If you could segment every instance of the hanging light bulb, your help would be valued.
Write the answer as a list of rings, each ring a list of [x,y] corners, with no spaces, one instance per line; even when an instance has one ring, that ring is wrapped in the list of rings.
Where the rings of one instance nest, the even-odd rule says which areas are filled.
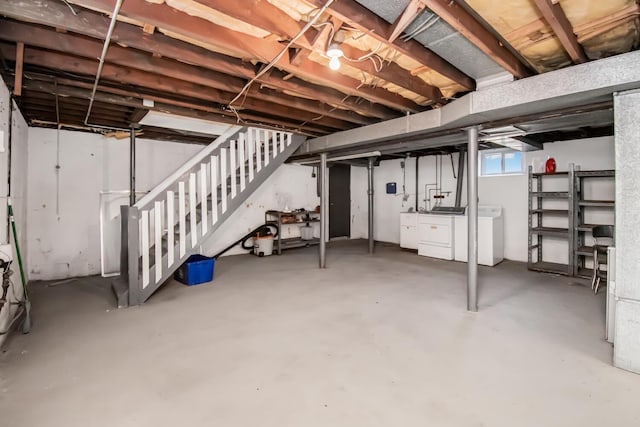
[[[330,69],[335,71],[339,69],[341,65],[340,61],[338,57],[334,57],[330,59],[329,65]]]
[[[326,54],[330,59],[329,65],[331,69],[335,71],[339,69],[341,64],[339,58],[343,56],[344,54],[338,43],[333,42],[329,45],[327,49]]]

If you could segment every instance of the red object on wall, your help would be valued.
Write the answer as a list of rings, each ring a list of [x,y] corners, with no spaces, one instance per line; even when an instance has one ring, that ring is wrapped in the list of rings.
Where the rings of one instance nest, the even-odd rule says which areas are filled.
[[[556,163],[554,158],[550,157],[551,158],[548,158],[545,164],[545,172],[548,174],[552,174],[556,172]]]

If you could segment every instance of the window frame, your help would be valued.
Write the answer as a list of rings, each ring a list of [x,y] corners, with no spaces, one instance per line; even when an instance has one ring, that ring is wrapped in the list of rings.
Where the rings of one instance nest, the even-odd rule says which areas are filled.
[[[502,148],[483,150],[479,151],[478,164],[479,177],[515,176],[522,175],[525,173],[525,159],[524,152],[523,152],[506,147]],[[520,153],[520,170],[515,172],[505,172],[505,154],[509,153]],[[486,161],[485,156],[494,155],[496,154],[500,154],[500,173],[486,173],[485,171]]]

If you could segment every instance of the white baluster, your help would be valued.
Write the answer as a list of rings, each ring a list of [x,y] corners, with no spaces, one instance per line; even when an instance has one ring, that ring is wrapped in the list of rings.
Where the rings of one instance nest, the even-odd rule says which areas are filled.
[[[220,159],[221,195],[221,213],[225,213],[227,209],[227,175],[226,171],[227,157],[227,151],[224,147],[220,151]]]
[[[186,211],[185,206],[186,202],[185,197],[185,182],[180,180],[179,185],[179,246],[179,255],[181,259],[186,253],[186,217],[185,219]]]
[[[141,234],[142,276],[142,287],[144,288],[149,285],[149,211],[144,209],[141,213],[141,222],[140,226]]]
[[[245,180],[245,175],[246,171],[245,164],[245,136],[242,132],[239,136],[238,145],[238,160],[239,164],[240,186],[240,192],[244,191],[246,183]]]
[[[197,243],[197,228],[196,207],[197,203],[196,184],[196,173],[190,173],[189,180],[189,198],[190,222],[191,248],[195,247]]]
[[[163,205],[161,201],[156,201],[154,204],[154,212],[155,216],[154,227],[155,261],[154,263],[155,267],[155,280],[157,284],[162,277],[162,227]]]
[[[278,144],[279,146],[278,142],[279,132],[273,131],[272,132],[272,155],[274,159],[275,159],[279,151]]]
[[[287,141],[286,145],[289,146],[292,144],[292,133],[287,133]]]
[[[236,175],[236,167],[237,169],[236,161],[237,157],[236,156],[236,141],[230,141],[229,159],[230,161],[229,165],[230,169],[231,189],[231,199],[235,198],[237,192],[236,183],[237,176]]]
[[[261,143],[261,132],[259,129],[255,129],[255,133],[256,139],[255,137],[256,167],[256,172],[260,171],[262,167]]]
[[[247,147],[248,167],[249,171],[248,180],[250,183],[254,177],[254,157],[253,159],[254,152],[254,148],[255,140],[253,136],[253,129],[248,127],[247,132]]]
[[[218,207],[217,176],[218,166],[217,168],[218,160],[218,156],[211,156],[211,176],[210,174],[211,181],[211,185],[212,211],[211,209],[212,217],[212,225],[216,224],[218,217]]]
[[[173,191],[167,191],[167,268],[171,268],[174,262],[174,248],[175,244],[174,240],[175,226],[175,221],[174,217],[175,213],[175,195]]]
[[[264,146],[264,166],[266,167],[269,163],[269,158],[270,146],[269,148],[270,143],[269,136],[270,138],[270,133],[268,130],[264,130],[265,141]]]
[[[208,215],[207,217],[208,206],[207,195],[208,197],[207,184],[207,167],[206,163],[201,163],[200,174],[200,193],[201,215],[201,232],[203,236],[207,233],[208,227]]]
[[[284,151],[285,147],[285,133],[283,132],[279,132],[279,137],[280,147],[279,152],[281,153]]]

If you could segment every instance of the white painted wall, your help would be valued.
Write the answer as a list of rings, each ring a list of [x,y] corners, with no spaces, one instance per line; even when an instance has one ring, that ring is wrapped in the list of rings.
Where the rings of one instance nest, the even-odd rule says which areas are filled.
[[[415,188],[415,158],[407,162],[406,188],[411,197],[403,205],[401,193],[403,176],[399,160],[384,161],[375,170],[374,176],[375,196],[374,208],[375,236],[376,240],[399,244],[399,214],[415,204],[416,192],[420,207],[424,208],[425,184],[435,182],[435,156],[420,158],[418,193]],[[505,230],[505,257],[512,260],[527,261],[528,186],[527,174],[513,176],[479,177],[479,200],[481,204],[499,205],[503,207]],[[558,170],[566,170],[570,162],[584,169],[614,169],[614,149],[612,136],[582,140],[556,142],[545,145],[545,150],[526,153],[525,158],[527,166],[536,158],[546,160],[548,156],[555,158]],[[351,176],[352,214],[351,238],[367,238],[367,174],[365,168],[353,167]],[[456,182],[453,176],[449,156],[444,156],[442,162],[442,191],[452,191],[442,205],[454,205]],[[565,242],[546,239],[544,245],[545,260],[567,263],[567,247]],[[587,197],[614,198],[613,180],[592,184],[586,188]],[[585,220],[596,222],[614,222],[611,211],[595,211]],[[545,181],[550,185],[546,190],[566,188],[566,179],[558,177],[555,182]],[[386,195],[386,182],[397,182],[399,195]],[[466,174],[462,200],[466,206]],[[544,225],[567,226],[561,222],[549,222]],[[454,154],[454,166],[457,171],[457,154]]]
[[[29,280],[46,280],[96,274],[100,273],[99,206],[100,191],[116,191],[129,190],[129,139],[119,140],[85,132],[60,131],[59,140],[59,184],[56,170],[57,130],[38,128],[29,128],[28,175],[28,238]],[[148,191],[201,149],[203,146],[137,139],[137,167],[136,190]]]
[[[319,203],[316,190],[316,178],[312,178],[312,167],[286,164],[278,168],[218,230],[214,234],[203,246],[202,253],[208,256],[214,255],[265,222],[265,210],[301,209],[313,210]],[[283,225],[281,232],[281,238],[296,237],[300,236],[299,225]],[[225,254],[232,255],[246,252],[239,245]],[[318,223],[313,224],[315,237],[319,235]]]
[[[27,246],[26,225],[26,216],[27,136],[27,125],[20,112],[14,104],[11,123],[11,131],[9,133],[10,94],[4,82],[0,78],[0,130],[3,135],[0,156],[0,239],[2,258],[15,258],[15,248],[12,242],[12,235],[8,233],[7,198],[8,193],[9,141],[9,134],[11,133],[11,194],[19,244],[24,256]],[[22,288],[17,261],[13,266],[12,286],[8,290],[9,301],[14,302],[14,296],[18,299],[22,299]],[[0,330],[4,331],[17,310],[17,306],[7,304],[0,312]],[[0,335],[0,346],[4,341],[7,335]],[[23,259],[26,267],[29,260]]]
[[[118,140],[88,133],[60,131],[60,165],[59,188],[56,182],[56,161],[57,139],[55,129],[29,128],[29,207],[28,211],[29,237],[30,280],[47,280],[96,274],[100,273],[99,208],[100,192],[129,190],[129,139]],[[203,254],[213,255],[254,228],[264,223],[264,211],[268,209],[301,208],[314,209],[318,204],[315,179],[311,177],[312,168],[306,166],[284,165],[276,171],[218,231],[202,249]],[[148,191],[199,151],[203,146],[137,139],[137,167],[136,190]],[[299,236],[298,226],[284,226],[283,237]],[[243,253],[242,249],[236,248],[227,254]],[[113,258],[118,258],[120,254],[107,254]],[[59,205],[56,210],[57,199],[59,192]]]

